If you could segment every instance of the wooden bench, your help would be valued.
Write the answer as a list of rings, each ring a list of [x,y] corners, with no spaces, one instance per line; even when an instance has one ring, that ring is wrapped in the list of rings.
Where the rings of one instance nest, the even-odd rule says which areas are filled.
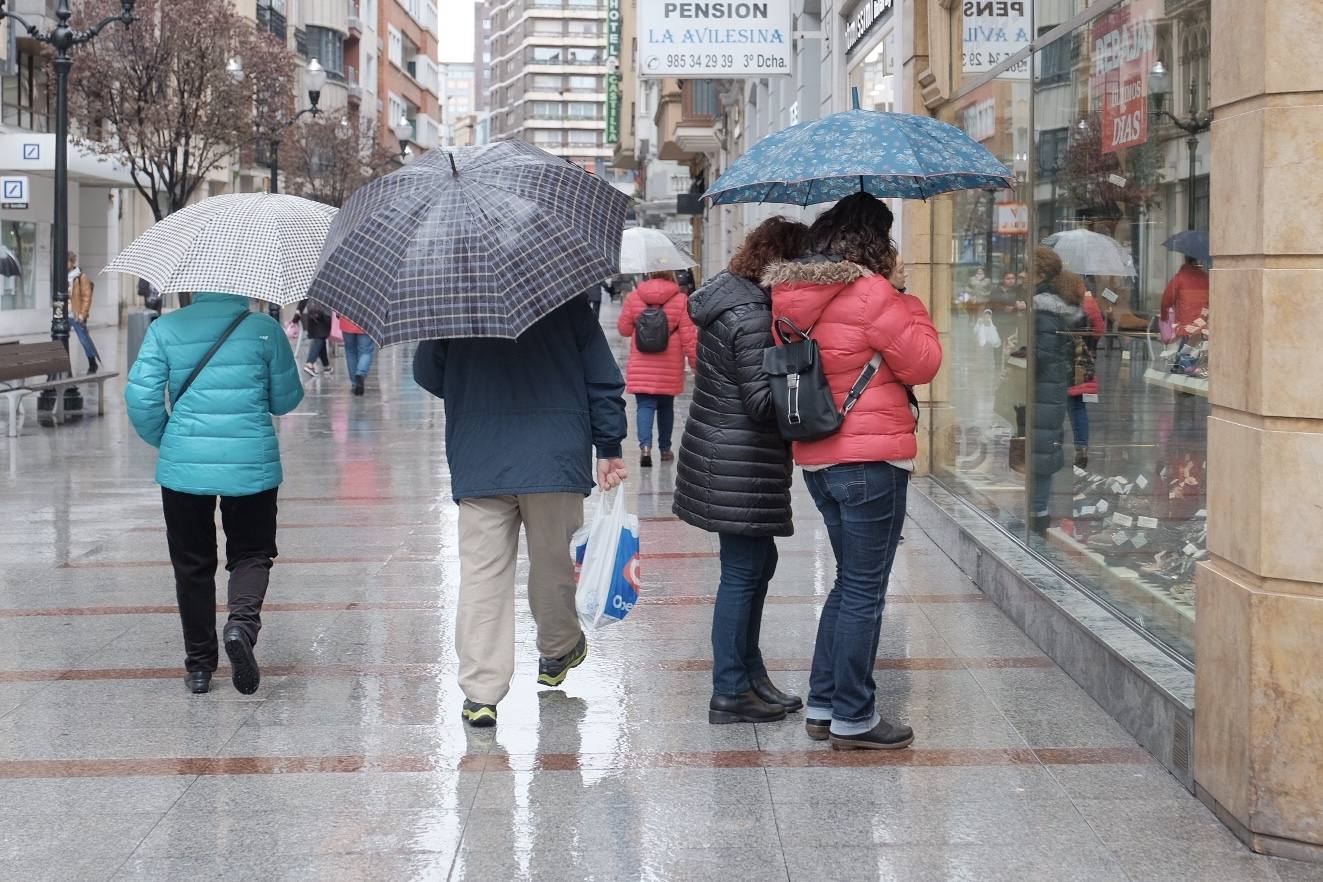
[[[104,371],[82,376],[73,376],[68,352],[62,344],[54,341],[29,344],[12,344],[0,346],[0,396],[6,400],[8,415],[8,435],[13,438],[19,433],[24,416],[22,402],[27,396],[50,390],[55,396],[52,418],[58,423],[64,423],[64,390],[93,382],[97,385],[97,413],[104,415],[104,382],[118,376],[118,372]],[[53,375],[63,375],[58,379],[47,379]]]

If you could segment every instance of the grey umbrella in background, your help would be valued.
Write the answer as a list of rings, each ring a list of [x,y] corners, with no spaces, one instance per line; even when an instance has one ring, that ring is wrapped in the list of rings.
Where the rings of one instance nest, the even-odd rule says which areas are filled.
[[[12,277],[21,276],[21,268],[15,255],[7,248],[0,246],[0,277]]]
[[[524,142],[508,141],[475,147],[435,149],[405,167],[356,191],[333,222],[309,296],[355,321],[381,346],[416,340],[468,337],[516,338],[539,319],[617,271],[628,198],[604,180]]]
[[[1077,229],[1053,234],[1043,239],[1043,243],[1053,249],[1061,259],[1066,268],[1080,275],[1127,277],[1133,277],[1137,275],[1133,260],[1127,250],[1111,237],[1085,229]]]

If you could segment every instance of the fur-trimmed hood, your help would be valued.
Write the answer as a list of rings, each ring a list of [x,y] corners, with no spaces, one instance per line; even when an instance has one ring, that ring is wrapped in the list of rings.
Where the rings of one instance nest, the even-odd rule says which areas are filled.
[[[856,263],[815,255],[794,261],[777,263],[769,266],[763,278],[764,286],[772,289],[774,318],[787,318],[803,331],[816,325],[829,304],[839,295],[860,281],[875,276],[870,270]]]
[[[859,279],[874,274],[867,268],[849,261],[838,261],[822,256],[812,256],[796,260],[774,263],[768,266],[762,281],[763,287],[769,289],[780,286],[796,287],[803,285],[847,285]]]

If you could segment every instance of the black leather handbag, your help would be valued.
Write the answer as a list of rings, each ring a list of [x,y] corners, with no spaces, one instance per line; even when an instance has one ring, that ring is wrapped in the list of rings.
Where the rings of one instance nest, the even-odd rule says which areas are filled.
[[[847,414],[852,410],[879,369],[882,359],[880,353],[875,355],[861,373],[840,409],[836,407],[831,389],[823,368],[817,342],[810,337],[812,329],[802,331],[789,319],[782,317],[776,320],[774,330],[782,345],[765,349],[763,355],[763,369],[769,375],[772,398],[782,436],[790,441],[813,441],[828,437],[839,431]]]

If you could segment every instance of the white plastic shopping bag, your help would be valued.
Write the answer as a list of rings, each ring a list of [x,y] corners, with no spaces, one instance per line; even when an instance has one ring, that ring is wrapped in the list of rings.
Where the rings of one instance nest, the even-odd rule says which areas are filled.
[[[976,322],[975,330],[977,345],[982,348],[999,348],[1001,344],[1000,336],[992,319],[991,311],[985,311]]]
[[[637,602],[639,594],[639,554],[640,548],[638,518],[626,511],[623,487],[618,487],[603,494],[599,493],[596,510],[591,521],[574,534],[569,551],[575,561],[577,582],[576,607],[579,620],[584,630],[596,628],[623,619]]]

